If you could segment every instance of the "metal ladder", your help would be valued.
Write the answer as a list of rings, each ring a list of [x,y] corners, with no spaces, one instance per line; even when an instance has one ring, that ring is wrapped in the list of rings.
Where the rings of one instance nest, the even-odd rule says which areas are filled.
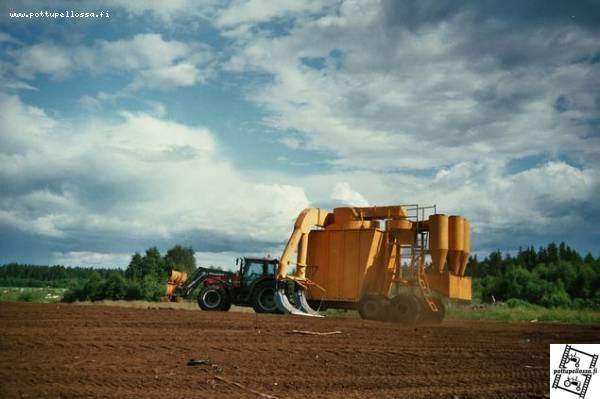
[[[432,299],[433,295],[424,277],[424,269],[425,257],[428,252],[428,232],[417,233],[421,236],[421,247],[418,255],[419,261],[418,265],[417,276],[419,287],[425,301],[428,305],[431,311],[435,313],[439,311],[439,310],[436,304]]]
[[[400,246],[410,248],[410,267],[411,277],[418,282],[420,292],[431,311],[435,313],[439,311],[438,307],[432,299],[433,295],[424,277],[425,259],[429,253],[428,246],[429,235],[427,231],[419,231],[419,224],[425,220],[425,211],[432,208],[434,213],[436,212],[436,206],[422,207],[418,205],[410,205],[406,207],[408,213],[407,217],[412,223],[417,225],[417,233],[414,245],[410,246]]]

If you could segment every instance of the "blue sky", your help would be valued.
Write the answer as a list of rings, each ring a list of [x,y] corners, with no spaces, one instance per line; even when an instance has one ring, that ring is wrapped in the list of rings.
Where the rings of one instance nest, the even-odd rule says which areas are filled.
[[[4,1],[0,10],[0,261],[125,267],[132,253],[157,245],[162,251],[176,244],[192,245],[201,264],[229,265],[237,255],[279,254],[298,212],[306,206],[379,205],[409,203],[436,204],[443,213],[464,215],[473,222],[473,249],[479,254],[563,240],[581,251],[600,255],[600,168],[600,9],[597,2],[498,2],[247,0],[221,1]],[[10,12],[66,11],[108,13],[110,18],[10,18]]]

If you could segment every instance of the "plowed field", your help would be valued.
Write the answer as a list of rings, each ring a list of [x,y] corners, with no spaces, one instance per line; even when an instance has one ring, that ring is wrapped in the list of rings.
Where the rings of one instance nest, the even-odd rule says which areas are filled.
[[[138,398],[373,398],[522,398],[545,397],[549,390],[549,343],[596,342],[600,334],[600,326],[586,326],[534,323],[468,322],[446,322],[441,325],[401,326],[396,324],[329,317],[320,319],[246,313],[211,313],[198,310],[139,309],[93,306],[0,303],[0,398],[39,397],[92,398],[101,397]],[[289,334],[293,329],[323,332],[339,330],[341,334],[322,336]],[[189,359],[209,359],[210,365],[187,366]]]

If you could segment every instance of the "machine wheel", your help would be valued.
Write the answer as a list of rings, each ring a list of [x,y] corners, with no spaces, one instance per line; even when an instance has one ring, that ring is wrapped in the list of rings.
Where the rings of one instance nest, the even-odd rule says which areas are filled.
[[[569,387],[571,384],[569,380],[566,380],[564,383],[565,387]]]
[[[378,295],[365,295],[361,300],[358,305],[358,310],[361,318],[369,320],[385,320],[387,313],[387,300],[385,297]]]
[[[199,293],[198,298],[198,304],[201,309],[207,311],[227,311],[231,305],[230,300],[227,294],[224,289],[218,286],[211,285],[202,288]]]
[[[438,298],[432,298],[432,300],[435,304],[438,309],[438,312],[432,312],[428,304],[425,300],[421,300],[421,314],[420,319],[424,322],[441,323],[445,316],[445,306],[442,301]]]
[[[399,295],[391,299],[389,308],[390,318],[394,321],[402,323],[414,323],[418,320],[421,310],[420,301],[415,295]]]
[[[256,313],[281,313],[277,308],[274,297],[276,289],[276,285],[274,281],[268,281],[259,284],[254,288],[251,301],[252,306]]]

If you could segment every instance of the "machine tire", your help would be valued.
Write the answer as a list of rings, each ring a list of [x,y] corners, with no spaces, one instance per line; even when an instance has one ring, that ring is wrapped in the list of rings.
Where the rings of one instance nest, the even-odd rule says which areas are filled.
[[[390,300],[389,313],[391,320],[401,323],[407,323],[411,324],[418,321],[421,311],[420,300],[414,295],[398,295]]]
[[[438,310],[437,312],[432,312],[428,304],[425,300],[421,300],[421,312],[420,321],[434,323],[441,323],[445,316],[445,306],[442,301],[438,298],[432,298],[432,301],[435,303]]]
[[[362,319],[373,320],[385,320],[387,316],[387,300],[385,297],[378,295],[365,295],[361,300],[358,305],[358,311]]]
[[[201,309],[207,311],[227,311],[231,305],[230,300],[227,294],[223,288],[219,286],[214,285],[210,285],[202,288],[199,293],[198,298],[198,304]]]
[[[278,309],[276,305],[274,297],[276,290],[276,285],[275,281],[267,281],[258,284],[255,286],[252,293],[251,302],[253,308],[256,313],[282,313]]]

